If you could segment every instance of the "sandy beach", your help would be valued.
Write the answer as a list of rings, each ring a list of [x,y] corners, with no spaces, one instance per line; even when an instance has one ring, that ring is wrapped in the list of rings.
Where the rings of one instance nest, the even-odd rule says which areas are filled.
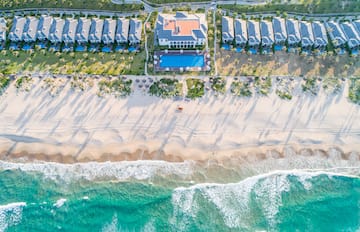
[[[228,93],[223,96],[217,96],[209,90],[203,98],[191,101],[178,101],[153,97],[136,89],[131,96],[119,99],[111,96],[97,97],[97,85],[82,92],[71,89],[70,80],[64,80],[65,86],[56,96],[51,96],[48,89],[44,88],[43,80],[35,78],[30,91],[18,91],[13,83],[0,98],[0,159],[5,160],[23,160],[27,161],[38,160],[68,163],[94,161],[112,161],[148,159],[173,161],[221,159],[225,157],[276,154],[281,155],[285,149],[291,147],[299,152],[326,151],[332,148],[338,149],[344,158],[360,150],[360,106],[350,103],[347,98],[347,83],[341,93],[336,95],[327,95],[322,89],[316,97],[297,91],[291,101],[281,99],[272,91],[268,97],[256,95],[250,98],[239,98]],[[182,112],[176,111],[179,104],[184,108]],[[359,160],[359,156],[352,155],[352,159]]]

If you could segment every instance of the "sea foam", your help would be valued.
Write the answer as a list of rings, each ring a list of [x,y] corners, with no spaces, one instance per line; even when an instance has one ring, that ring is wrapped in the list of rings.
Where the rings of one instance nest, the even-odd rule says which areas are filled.
[[[199,216],[199,202],[203,202],[201,208],[204,208],[204,199],[206,204],[212,204],[218,209],[222,216],[223,221],[226,226],[230,228],[244,230],[251,230],[254,219],[252,218],[256,213],[255,211],[260,210],[260,212],[265,218],[269,228],[276,228],[278,222],[276,217],[282,204],[282,194],[290,190],[290,177],[295,177],[303,186],[305,190],[311,189],[310,179],[320,175],[325,175],[329,178],[336,176],[344,176],[354,178],[360,178],[357,176],[347,175],[321,171],[314,171],[314,172],[299,170],[294,170],[290,171],[277,171],[247,178],[237,183],[223,184],[197,184],[190,187],[179,187],[174,190],[172,196],[172,202],[174,209],[174,216],[171,222],[174,226],[184,225],[178,228],[181,231],[187,231],[186,222]]]
[[[147,180],[156,177],[177,176],[180,178],[187,178],[193,174],[193,162],[190,161],[181,163],[174,163],[162,161],[133,161],[111,162],[106,162],[102,163],[96,162],[69,164],[54,163],[52,162],[16,163],[0,161],[0,170],[19,170],[27,172],[35,172],[43,174],[47,178],[56,181],[60,180],[68,182],[74,180],[82,179],[91,181],[100,179],[125,181],[126,180]]]
[[[4,232],[9,226],[13,226],[19,224],[17,223],[21,222],[22,216],[22,211],[26,204],[25,202],[15,202],[17,203],[12,203],[4,205],[0,205],[0,232]]]

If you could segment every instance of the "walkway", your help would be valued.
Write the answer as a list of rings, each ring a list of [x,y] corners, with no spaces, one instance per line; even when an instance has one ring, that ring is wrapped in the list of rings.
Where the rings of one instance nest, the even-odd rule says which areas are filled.
[[[214,55],[213,53],[214,64],[215,76],[219,75],[218,74],[217,66],[216,61],[216,53],[217,41],[217,37],[216,20],[216,8],[217,10],[216,4],[213,11],[213,16],[214,32]]]
[[[145,45],[144,45],[145,47],[146,57],[144,69],[144,74],[147,75],[148,75],[147,69],[148,65],[149,54],[148,50],[147,39],[146,29],[146,25],[152,13],[153,12],[150,12],[147,17],[144,24],[143,25],[144,32],[145,38]]]

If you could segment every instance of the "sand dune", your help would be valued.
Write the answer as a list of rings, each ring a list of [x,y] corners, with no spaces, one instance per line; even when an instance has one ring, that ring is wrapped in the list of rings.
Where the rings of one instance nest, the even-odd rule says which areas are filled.
[[[341,95],[328,95],[321,91],[317,97],[299,93],[290,101],[281,100],[273,91],[269,97],[255,96],[249,99],[234,97],[229,94],[217,97],[209,91],[204,98],[193,101],[177,101],[148,96],[137,90],[132,96],[122,99],[111,97],[100,98],[96,94],[96,86],[84,92],[73,91],[68,82],[56,97],[51,96],[41,80],[36,79],[30,92],[18,92],[12,84],[0,99],[0,137],[1,159],[25,157],[31,159],[42,159],[63,162],[147,159],[164,159],[175,161],[187,159],[202,160],[215,156],[231,155],[241,150],[247,153],[251,150],[277,150],[279,154],[289,145],[299,148],[315,148],[327,150],[331,147],[338,147],[348,154],[352,151],[360,151],[360,106],[347,102],[347,85]],[[185,109],[180,113],[175,110],[180,103]]]

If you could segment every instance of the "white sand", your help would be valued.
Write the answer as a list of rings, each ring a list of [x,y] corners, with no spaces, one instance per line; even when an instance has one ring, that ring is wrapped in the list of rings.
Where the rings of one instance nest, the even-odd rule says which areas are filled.
[[[217,97],[210,91],[202,99],[191,101],[177,101],[148,96],[137,90],[132,96],[122,99],[111,97],[101,98],[96,95],[97,86],[86,92],[73,92],[69,82],[57,97],[51,97],[48,90],[41,88],[43,81],[36,79],[30,92],[17,92],[13,82],[0,99],[0,147],[3,152],[2,159],[15,154],[20,157],[22,153],[55,155],[60,153],[62,157],[70,157],[76,161],[97,160],[104,154],[112,154],[112,158],[103,156],[102,160],[112,159],[117,155],[117,159],[135,159],[130,155],[123,155],[134,153],[137,149],[153,151],[162,150],[168,154],[180,155],[185,159],[204,159],[206,154],[216,154],[223,151],[265,147],[269,146],[284,147],[284,145],[294,145],[304,147],[324,147],[335,146],[347,151],[360,151],[360,106],[350,103],[347,98],[347,85],[340,95],[330,95],[320,92],[318,96],[314,97],[301,93],[297,94],[291,101],[281,100],[273,91],[269,97],[254,96],[248,99],[235,97],[229,93],[225,96]],[[159,151],[150,156],[155,159],[165,158]],[[185,109],[180,113],[176,111],[178,104]],[[66,159],[57,158],[55,161],[66,162]],[[137,158],[142,156],[138,151]],[[38,160],[45,157],[37,156]],[[149,158],[146,153],[144,159]]]

